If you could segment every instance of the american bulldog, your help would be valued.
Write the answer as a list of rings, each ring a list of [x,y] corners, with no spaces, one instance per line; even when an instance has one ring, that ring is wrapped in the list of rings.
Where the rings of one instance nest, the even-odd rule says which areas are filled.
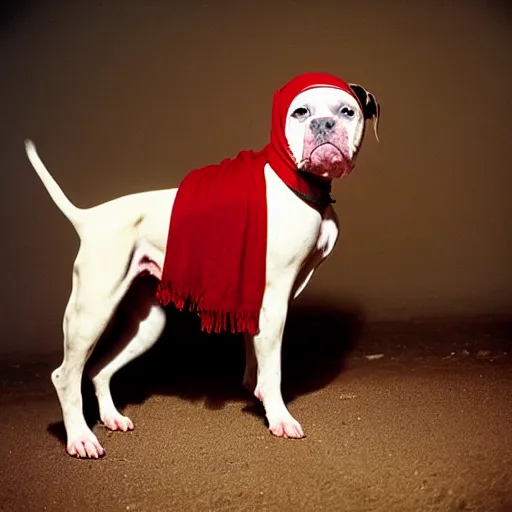
[[[139,275],[149,273],[158,280],[162,275],[169,225],[178,188],[150,191],[120,197],[87,209],[77,208],[66,196],[41,160],[32,141],[25,140],[26,154],[54,202],[74,227],[80,238],[80,245],[72,273],[72,288],[63,319],[64,345],[63,363],[50,375],[61,405],[67,440],[66,447],[69,455],[82,458],[97,458],[104,455],[104,449],[86,423],[82,408],[81,382],[85,364],[124,296]],[[265,289],[262,302],[258,333],[246,336],[246,365],[243,384],[263,403],[271,434],[285,438],[302,438],[305,434],[300,424],[288,411],[281,394],[281,344],[289,303],[303,291],[315,270],[331,254],[338,237],[338,220],[332,205],[326,204],[319,208],[283,182],[268,161],[264,167],[268,226],[267,237]],[[285,156],[294,162],[295,172],[326,184],[351,172],[363,139],[366,120],[373,120],[376,137],[380,108],[375,96],[357,84],[335,85],[322,74],[306,87],[300,88],[295,96],[281,105]],[[162,334],[166,320],[165,309],[152,292],[140,298],[144,306],[134,313],[139,328],[123,333],[122,350],[98,362],[89,373],[98,401],[101,421],[108,429],[126,431],[134,428],[133,422],[116,409],[110,390],[110,379],[119,369],[148,350]]]

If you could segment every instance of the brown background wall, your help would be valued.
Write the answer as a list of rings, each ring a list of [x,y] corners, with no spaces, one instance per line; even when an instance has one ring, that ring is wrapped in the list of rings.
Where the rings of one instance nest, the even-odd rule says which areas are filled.
[[[90,0],[81,2],[11,2],[16,6],[3,15],[0,28],[1,96],[0,150],[1,158],[0,206],[4,231],[0,261],[2,272],[0,352],[15,349],[60,350],[62,313],[70,290],[70,272],[79,239],[51,201],[24,155],[23,139],[32,138],[46,164],[71,198],[84,207],[130,192],[175,186],[188,170],[231,156],[243,148],[259,149],[268,141],[271,93],[295,74],[311,70],[327,71],[361,84],[376,94],[382,105],[381,145],[368,132],[356,173],[334,187],[343,235],[334,255],[316,275],[306,293],[310,301],[317,298],[337,304],[356,304],[368,319],[393,319],[420,316],[512,312],[512,208],[510,199],[512,180],[510,151],[512,18],[506,2],[326,1],[139,1]]]

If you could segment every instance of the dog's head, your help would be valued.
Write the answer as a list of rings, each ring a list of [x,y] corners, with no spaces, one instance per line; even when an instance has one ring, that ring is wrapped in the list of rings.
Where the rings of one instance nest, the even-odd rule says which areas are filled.
[[[377,130],[380,107],[374,95],[368,92],[360,85],[348,84],[334,76],[321,73],[308,73],[296,77],[275,93],[273,105],[271,143],[280,156],[296,169],[307,172],[328,180],[348,175],[352,170],[364,136],[366,120],[373,119],[375,134],[378,140]]]

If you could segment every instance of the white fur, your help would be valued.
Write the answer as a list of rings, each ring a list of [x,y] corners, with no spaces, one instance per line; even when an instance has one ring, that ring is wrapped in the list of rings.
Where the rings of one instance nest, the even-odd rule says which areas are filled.
[[[310,129],[311,121],[324,117],[332,117],[338,120],[340,126],[347,134],[348,142],[347,155],[351,160],[355,159],[363,137],[365,124],[363,114],[357,100],[351,95],[343,90],[325,87],[320,87],[307,90],[299,95],[292,101],[288,110],[285,129],[290,149],[299,167],[301,168],[304,143],[306,132]],[[296,119],[291,115],[298,107],[304,107],[310,112],[304,119]],[[354,111],[353,119],[348,119],[341,115],[341,110],[345,105]]]
[[[60,401],[67,437],[67,451],[72,456],[96,458],[104,454],[104,450],[86,423],[82,409],[81,380],[85,363],[120,302],[139,273],[145,269],[158,278],[163,265],[170,217],[177,189],[154,191],[124,196],[88,209],[79,209],[70,202],[41,161],[32,142],[27,141],[26,150],[29,159],[54,201],[78,232],[81,242],[73,270],[72,291],[64,314],[64,357],[61,366],[51,374]],[[260,317],[260,334],[246,337],[246,365],[244,383],[263,403],[271,432],[278,437],[303,438],[304,431],[287,409],[281,396],[281,343],[289,302],[301,293],[314,271],[332,251],[338,237],[338,220],[333,209],[328,207],[323,217],[297,197],[278,177],[269,165],[265,166],[268,212],[268,230],[266,271],[266,285]],[[164,312],[152,294],[141,292],[145,307],[133,309],[132,313],[138,324],[138,329],[125,335],[123,349],[112,358],[101,361],[89,372],[98,398],[101,421],[110,429],[126,431],[133,428],[133,423],[116,409],[110,391],[110,380],[116,371],[149,349],[161,335],[166,319]],[[305,92],[296,99],[292,106],[307,102],[317,116],[326,115],[342,100],[356,107],[354,99],[337,90],[322,88]],[[288,117],[286,133],[294,152],[301,153],[300,140],[305,130]],[[362,135],[362,119],[357,119],[349,130],[349,147],[352,155],[356,154]]]

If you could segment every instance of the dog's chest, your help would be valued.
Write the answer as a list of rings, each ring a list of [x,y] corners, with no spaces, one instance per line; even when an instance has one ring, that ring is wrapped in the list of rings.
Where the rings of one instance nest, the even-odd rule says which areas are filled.
[[[269,279],[274,275],[291,273],[295,274],[315,248],[318,240],[322,218],[320,214],[308,206],[301,200],[280,180],[272,169],[266,166],[265,173],[267,188],[268,227],[267,254],[267,272]]]

